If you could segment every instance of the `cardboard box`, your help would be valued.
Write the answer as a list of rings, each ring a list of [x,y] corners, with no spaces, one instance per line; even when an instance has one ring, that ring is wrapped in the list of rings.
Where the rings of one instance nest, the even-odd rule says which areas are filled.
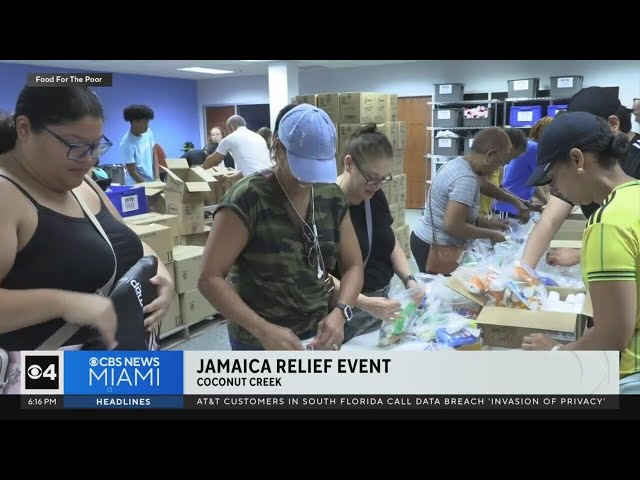
[[[155,251],[163,263],[168,263],[173,261],[172,248],[173,250],[174,244],[172,234],[170,228],[159,224],[139,225],[132,225],[134,224],[128,226],[137,234],[140,239]]]
[[[180,305],[179,298],[178,294],[174,294],[172,301],[166,315],[163,319],[160,325],[160,336],[166,335],[174,330],[182,324],[180,312]]]
[[[174,262],[172,261],[173,262],[164,263],[164,264],[168,271],[172,281],[174,285],[174,291],[175,289],[175,279]]]
[[[398,95],[394,94],[385,94],[386,110],[386,117],[384,121],[398,121]]]
[[[565,248],[582,249],[582,240],[552,240],[550,243],[550,248],[554,249],[557,248]]]
[[[557,291],[562,301],[571,293],[585,293],[586,297],[581,314],[544,311],[536,311],[499,307],[484,306],[475,322],[483,329],[483,345],[507,348],[520,348],[524,336],[537,332],[549,334],[554,339],[563,343],[574,341],[582,336],[587,318],[593,316],[592,304],[589,293],[583,289],[576,289],[547,287],[547,291]],[[481,297],[469,293],[461,282],[452,276],[444,280],[447,286],[467,298],[481,305],[485,303]]]
[[[389,114],[387,109],[390,104],[389,98],[389,94],[376,94],[376,101],[374,117],[374,122],[379,123],[389,121]]]
[[[298,104],[307,103],[316,106],[317,104],[317,95],[313,94],[309,95],[299,95],[295,97],[294,96],[293,103]]]
[[[170,228],[174,243],[174,245],[180,245],[179,222],[177,215],[172,215],[156,213],[147,213],[144,214],[128,217],[124,220],[127,224],[146,225],[154,223],[166,226]]]
[[[204,232],[188,235],[180,235],[180,241],[181,241],[180,245],[193,246],[198,246],[205,247],[208,239],[209,234],[211,230],[211,226],[205,224],[205,230]]]
[[[215,309],[202,295],[197,289],[194,289],[180,294],[180,313],[182,321],[182,324],[189,325],[200,321],[205,318],[213,315],[217,313]]]
[[[356,131],[360,126],[360,124],[339,124],[338,127],[338,152],[345,152],[347,143],[349,139]]]
[[[160,181],[152,181],[148,182],[143,182],[136,185],[144,186],[147,199],[147,203],[148,211],[162,214],[166,213],[166,207],[164,193],[165,183]]]
[[[583,237],[583,231],[561,230],[560,230],[554,235],[553,240],[576,241],[581,241]]]
[[[215,205],[219,203],[227,192],[239,181],[241,177],[236,175],[238,170],[228,168],[223,165],[219,165],[206,171],[210,176],[216,180],[216,183],[210,183],[212,192],[205,203],[207,205]]]
[[[331,119],[334,124],[340,123],[340,109],[339,94],[335,93],[336,94],[318,94],[316,97],[316,105],[327,113]]]
[[[395,193],[396,198],[395,203],[398,203],[404,205],[406,204],[406,187],[407,189],[406,180],[406,174],[401,174],[394,178],[396,192]]]
[[[401,121],[397,122],[393,122],[398,124],[398,136],[397,147],[394,148],[403,149],[406,147],[407,135],[407,129],[406,122],[405,121]]]
[[[211,194],[210,183],[213,177],[200,167],[191,169],[185,159],[166,159],[168,168],[160,167],[168,173],[165,188],[166,214],[177,215],[179,222],[179,233],[183,235],[204,232],[204,202]]]
[[[340,112],[340,124],[355,124],[375,122],[378,94],[371,92],[350,92],[339,94]]]
[[[390,212],[393,218],[392,229],[397,229],[405,225],[405,206],[402,204],[396,204],[398,203],[390,205]]]
[[[175,291],[178,293],[183,293],[197,288],[198,281],[201,270],[202,255],[205,247],[195,246],[176,246],[173,250],[175,279]]]
[[[404,150],[400,150],[396,149],[393,154],[393,164],[392,175],[395,176],[403,174],[404,158]]]

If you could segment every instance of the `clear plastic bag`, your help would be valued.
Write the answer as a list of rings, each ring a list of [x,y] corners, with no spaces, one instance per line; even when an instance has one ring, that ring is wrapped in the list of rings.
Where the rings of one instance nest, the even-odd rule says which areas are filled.
[[[418,287],[409,289],[393,289],[389,294],[389,299],[395,300],[400,303],[402,309],[399,317],[391,322],[383,322],[380,331],[378,342],[378,346],[387,346],[395,343],[402,339],[415,319],[418,309],[418,305],[414,299],[422,295],[424,299],[424,286],[420,285]]]

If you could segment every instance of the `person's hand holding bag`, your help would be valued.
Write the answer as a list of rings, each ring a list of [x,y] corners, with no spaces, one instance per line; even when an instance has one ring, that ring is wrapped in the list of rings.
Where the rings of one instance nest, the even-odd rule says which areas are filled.
[[[174,287],[170,279],[160,273],[150,279],[150,284],[157,286],[157,298],[150,303],[144,306],[143,311],[146,317],[144,321],[144,325],[148,331],[151,331],[165,316],[170,306],[174,292]]]
[[[118,318],[111,299],[97,294],[91,294],[68,292],[68,296],[65,300],[65,311],[63,311],[62,317],[66,322],[78,325],[91,327],[97,330],[100,334],[105,347],[110,350],[117,346],[116,333],[118,326]]]

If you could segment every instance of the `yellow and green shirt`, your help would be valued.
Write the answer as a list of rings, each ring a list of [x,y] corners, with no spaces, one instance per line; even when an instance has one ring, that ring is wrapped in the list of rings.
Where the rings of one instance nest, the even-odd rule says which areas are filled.
[[[581,261],[583,279],[586,286],[595,282],[626,281],[635,282],[638,289],[640,276],[640,181],[634,181],[617,186],[604,201],[602,205],[590,218],[583,236],[583,245]],[[621,354],[620,361],[620,378],[640,372],[640,309],[637,305],[635,330],[630,342]],[[636,296],[640,302],[640,288]]]
[[[494,199],[485,195],[481,195],[480,204],[479,215],[484,216],[489,216],[493,211],[493,205]],[[492,173],[488,178],[491,183],[499,187],[501,184],[503,168],[499,168],[499,169]]]

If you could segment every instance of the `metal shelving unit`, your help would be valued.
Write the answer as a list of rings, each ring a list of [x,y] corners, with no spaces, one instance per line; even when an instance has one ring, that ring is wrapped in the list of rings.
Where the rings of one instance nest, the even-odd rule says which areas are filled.
[[[427,130],[432,131],[446,130],[455,131],[461,131],[468,130],[466,131],[475,130],[479,130],[491,128],[491,126],[485,126],[483,127],[427,127]]]
[[[433,178],[438,170],[448,161],[459,156],[435,155],[435,150],[437,138],[436,137],[438,131],[466,132],[470,133],[500,125],[500,116],[497,110],[494,113],[491,126],[477,126],[467,127],[463,126],[457,127],[426,127],[431,135],[431,152],[425,156],[425,172],[427,178]],[[427,104],[432,106],[431,125],[434,125],[437,112],[440,107],[450,107],[479,106],[486,105],[495,107],[504,104],[504,100],[491,98],[492,93],[488,92],[486,94],[482,93],[477,95],[486,95],[488,98],[466,100],[439,102],[427,102]],[[430,184],[430,180],[427,180],[427,184]],[[464,136],[460,138],[469,138]]]

